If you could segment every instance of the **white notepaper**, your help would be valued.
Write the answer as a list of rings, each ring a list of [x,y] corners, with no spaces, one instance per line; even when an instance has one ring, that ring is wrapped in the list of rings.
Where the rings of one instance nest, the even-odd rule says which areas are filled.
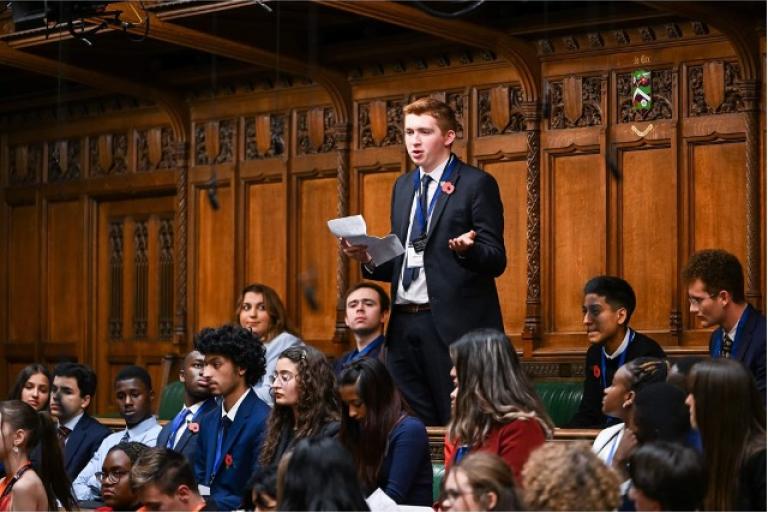
[[[328,221],[328,226],[331,232],[338,238],[343,238],[352,245],[363,245],[367,246],[367,250],[376,266],[390,260],[404,253],[405,249],[399,239],[394,233],[381,238],[367,235],[367,229],[365,221],[361,215],[352,216],[333,219]]]

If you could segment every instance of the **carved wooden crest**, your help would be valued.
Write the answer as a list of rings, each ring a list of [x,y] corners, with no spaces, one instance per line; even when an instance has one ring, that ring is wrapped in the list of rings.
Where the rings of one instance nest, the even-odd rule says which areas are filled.
[[[575,124],[582,115],[582,81],[581,77],[572,76],[564,79],[563,84],[563,92],[564,114],[567,119]]]
[[[269,151],[271,144],[271,130],[270,115],[260,115],[255,117],[255,138],[257,150],[259,155],[264,155]]]
[[[325,136],[324,119],[324,112],[322,108],[316,108],[307,112],[307,125],[309,140],[311,145],[315,150],[319,150],[323,145]]]
[[[113,159],[112,134],[104,134],[99,136],[97,140],[98,156],[98,162],[101,169],[105,172],[112,168]],[[61,168],[65,170],[66,166]]]
[[[490,90],[490,111],[491,121],[493,125],[498,131],[500,134],[509,125],[510,119],[510,105],[509,88],[505,86],[499,86]]]
[[[387,134],[387,107],[385,101],[378,100],[370,103],[369,106],[369,114],[370,118],[371,134],[376,146],[380,146]]]
[[[219,138],[219,121],[210,121],[206,123],[205,130],[205,138],[206,154],[208,158],[208,162],[211,163],[215,162],[219,154],[220,149]]]
[[[703,81],[704,97],[707,104],[711,108],[716,109],[725,101],[725,67],[723,61],[711,61],[703,65]]]
[[[153,128],[148,130],[147,137],[148,158],[151,167],[154,168],[161,161],[162,155],[161,132],[162,132],[161,128]]]

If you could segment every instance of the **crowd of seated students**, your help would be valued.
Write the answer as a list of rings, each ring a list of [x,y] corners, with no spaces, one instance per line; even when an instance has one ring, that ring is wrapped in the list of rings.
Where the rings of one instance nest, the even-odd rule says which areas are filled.
[[[583,399],[571,425],[602,428],[591,447],[585,442],[552,442],[554,427],[509,339],[499,331],[483,328],[466,333],[449,346],[454,389],[444,443],[445,469],[436,501],[433,497],[433,472],[425,421],[414,414],[387,369],[384,330],[390,304],[386,293],[374,283],[360,283],[348,291],[346,322],[356,342],[353,350],[334,361],[290,333],[284,306],[275,291],[264,285],[249,285],[240,295],[235,323],[198,331],[193,350],[185,356],[178,375],[185,391],[182,409],[163,426],[152,414],[154,390],[146,369],[127,365],[116,374],[110,390],[125,428],[113,433],[87,413],[97,388],[95,372],[81,363],[61,363],[51,372],[41,364],[22,369],[7,401],[0,402],[0,510],[96,509],[101,510],[363,510],[407,506],[445,510],[764,510],[766,506],[765,317],[744,302],[741,268],[736,259],[720,250],[695,253],[684,272],[691,310],[707,326],[717,326],[710,339],[710,358],[684,358],[670,363],[658,343],[628,327],[637,302],[628,282],[610,275],[591,278],[584,287],[583,322],[591,345],[586,355]]]

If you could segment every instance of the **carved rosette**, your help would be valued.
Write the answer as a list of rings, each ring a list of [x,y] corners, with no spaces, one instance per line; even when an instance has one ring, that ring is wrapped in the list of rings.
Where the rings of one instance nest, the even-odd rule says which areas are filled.
[[[690,66],[687,73],[688,81],[688,95],[689,99],[688,112],[689,117],[738,112],[742,105],[741,92],[737,82],[740,72],[738,63],[724,62],[709,62],[704,65]]]
[[[520,86],[502,86],[494,89],[484,89],[478,91],[478,129],[479,137],[520,132],[525,130],[525,118],[521,107],[523,99],[523,92]]]
[[[616,75],[617,83],[617,102],[619,106],[618,123],[628,123],[650,121],[664,119],[672,119],[674,110],[673,99],[673,92],[676,86],[676,75],[672,69],[651,70],[652,96],[652,108],[648,110],[632,110],[632,98],[631,73],[621,73]]]
[[[327,153],[333,150],[336,144],[335,125],[335,114],[332,108],[326,107],[318,110],[297,112],[297,151],[298,155],[306,155]]]
[[[602,77],[577,77],[581,82],[581,115],[575,120],[566,115],[566,98],[564,81],[554,81],[549,83],[551,108],[550,117],[550,129],[560,129],[595,126],[601,125],[603,119],[602,106]]]
[[[8,161],[9,183],[12,185],[27,185],[36,183],[41,173],[43,162],[43,144],[29,144],[31,145],[13,146],[9,148]]]
[[[127,169],[128,139],[126,134],[119,133],[117,134],[107,134],[94,137],[89,137],[89,156],[90,174],[93,176],[100,176],[117,175],[126,173]],[[66,148],[71,152],[73,148],[69,143]],[[68,157],[68,162],[73,160]]]
[[[245,160],[252,160],[277,157],[285,154],[285,129],[287,122],[287,118],[285,114],[269,114],[268,119],[264,119],[265,123],[261,124],[257,127],[257,117],[247,117],[244,120],[245,138]]]
[[[48,182],[56,182],[69,181],[79,179],[81,175],[81,145],[79,139],[69,139],[71,140],[51,142],[48,145]]]
[[[402,111],[405,105],[404,100],[384,100],[358,104],[359,143],[361,149],[399,145],[404,144],[404,119]]]

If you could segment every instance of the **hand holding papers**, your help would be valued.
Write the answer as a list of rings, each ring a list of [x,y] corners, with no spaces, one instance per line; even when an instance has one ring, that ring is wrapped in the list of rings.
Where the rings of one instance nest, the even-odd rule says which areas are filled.
[[[367,235],[367,228],[364,220],[361,215],[352,216],[334,219],[328,221],[328,226],[331,232],[338,238],[342,239],[352,246],[365,246],[374,263],[378,265],[398,256],[406,251],[395,234],[390,234],[382,238],[375,237]]]

